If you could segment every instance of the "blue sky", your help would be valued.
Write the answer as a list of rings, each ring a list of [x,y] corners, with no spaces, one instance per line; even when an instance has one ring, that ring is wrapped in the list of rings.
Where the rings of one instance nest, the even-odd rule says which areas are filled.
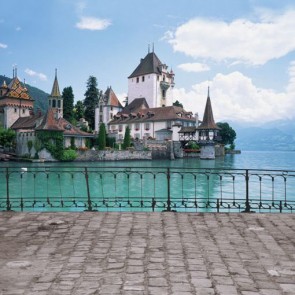
[[[206,99],[208,84],[210,88],[211,98],[216,121],[234,121],[247,124],[262,123],[278,120],[295,118],[295,0],[184,0],[180,1],[158,0],[143,1],[139,0],[27,0],[23,1],[12,0],[1,3],[0,18],[0,50],[1,66],[0,74],[12,77],[12,67],[17,64],[18,78],[47,92],[51,91],[55,71],[57,67],[60,88],[72,86],[76,101],[84,99],[87,78],[91,75],[97,77],[99,89],[105,90],[110,84],[121,100],[127,95],[127,78],[135,68],[148,51],[148,44],[154,43],[155,52],[163,63],[167,64],[175,73],[175,83],[174,100],[179,100],[187,110],[197,112],[202,116]]]

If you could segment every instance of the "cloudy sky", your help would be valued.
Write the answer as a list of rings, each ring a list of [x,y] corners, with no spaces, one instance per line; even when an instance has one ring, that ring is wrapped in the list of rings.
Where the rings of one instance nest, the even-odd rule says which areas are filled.
[[[184,0],[180,1],[162,0],[137,1],[133,0],[29,0],[23,1],[12,0],[2,3],[0,13],[0,55],[1,61],[0,74],[11,77],[13,65],[17,65],[19,78],[47,92],[51,91],[55,71],[57,67],[60,88],[72,86],[76,100],[83,100],[86,89],[86,81],[90,75],[97,77],[99,89],[105,90],[110,84],[118,96],[123,99],[127,92],[127,78],[147,53],[149,44],[154,44],[154,49],[161,61],[174,70],[176,84],[173,98],[183,103],[186,109],[198,113],[202,117],[207,94],[207,87],[209,86],[214,113],[216,121],[234,121],[248,124],[261,123],[284,119],[295,119],[295,0]]]

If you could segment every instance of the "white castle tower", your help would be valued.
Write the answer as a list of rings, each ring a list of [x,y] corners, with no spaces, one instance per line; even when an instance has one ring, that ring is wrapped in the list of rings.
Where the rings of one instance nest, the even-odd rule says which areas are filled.
[[[160,61],[154,51],[148,53],[145,58],[141,59],[140,63],[130,76],[128,78],[128,103],[131,103],[134,99],[139,98],[145,98],[150,108],[159,107],[172,106],[173,100],[174,74],[172,70],[168,71],[168,67]]]

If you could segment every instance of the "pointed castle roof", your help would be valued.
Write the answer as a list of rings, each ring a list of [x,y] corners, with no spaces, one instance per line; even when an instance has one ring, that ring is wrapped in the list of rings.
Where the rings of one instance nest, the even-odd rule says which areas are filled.
[[[109,87],[108,87],[104,95],[104,101],[107,105],[115,107],[123,108],[119,100],[116,95],[111,86]]]
[[[151,52],[146,55],[144,59],[141,59],[140,63],[130,76],[127,78],[130,78],[140,76],[147,74],[155,73],[157,74],[161,74],[161,67],[162,63],[154,52]]]
[[[7,86],[5,79],[1,87],[2,89],[6,89],[6,92],[4,96],[10,98],[15,98],[19,99],[32,100],[28,92],[28,89],[24,86],[22,84],[17,77],[16,75]]]
[[[211,129],[209,130],[216,129],[220,129],[216,124],[214,120],[212,108],[211,103],[210,95],[209,90],[209,86],[208,88],[208,92],[206,104],[204,114],[202,123],[197,128],[198,130]]]
[[[57,78],[57,69],[55,69],[55,77],[52,90],[51,93],[51,95],[49,96],[54,97],[61,97],[60,90],[59,91],[59,86]]]

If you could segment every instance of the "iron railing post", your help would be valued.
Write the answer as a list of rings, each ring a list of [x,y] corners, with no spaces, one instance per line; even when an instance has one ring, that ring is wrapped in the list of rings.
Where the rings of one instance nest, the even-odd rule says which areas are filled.
[[[91,201],[91,199],[89,185],[89,177],[87,167],[85,167],[85,178],[86,182],[87,194],[87,199],[88,207],[86,211],[93,211]]]
[[[171,210],[171,201],[170,197],[171,199],[170,192],[170,168],[167,168],[167,211],[170,212]]]
[[[250,213],[252,211],[250,211],[251,209],[249,199],[249,171],[250,170],[246,169],[245,182],[246,180],[246,197],[245,208],[244,212],[246,213]]]
[[[6,201],[6,210],[9,211],[11,210],[10,198],[9,193],[9,175],[8,166],[6,169],[6,198],[7,196]]]

